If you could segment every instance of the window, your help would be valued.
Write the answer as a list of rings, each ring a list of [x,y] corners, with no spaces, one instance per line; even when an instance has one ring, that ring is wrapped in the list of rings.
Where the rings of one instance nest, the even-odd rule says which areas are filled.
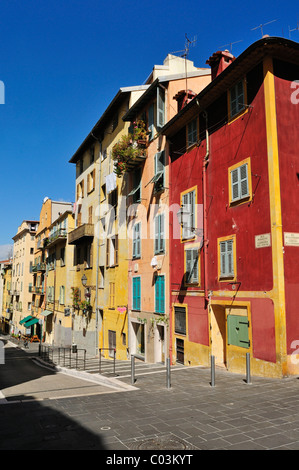
[[[133,310],[137,310],[140,311],[141,309],[141,278],[139,277],[133,277]]]
[[[241,80],[230,89],[229,94],[229,115],[230,119],[235,117],[236,116],[242,111],[244,110],[246,102],[245,91],[244,82],[245,81]]]
[[[164,126],[165,120],[165,94],[164,89],[158,86],[157,91],[157,126],[158,128],[162,128]]]
[[[178,334],[182,335],[186,335],[186,307],[184,306],[174,306],[175,324],[175,333]]]
[[[106,240],[108,241],[107,242],[106,247],[106,267],[112,267],[118,265],[118,235],[116,235]]]
[[[115,284],[114,282],[110,282],[109,285],[109,308],[115,308]]]
[[[64,286],[60,286],[59,302],[59,304],[64,304],[65,302],[65,288]]]
[[[88,174],[87,177],[87,192],[88,194],[94,190],[95,188],[95,170],[94,170]]]
[[[195,214],[196,192],[195,188],[194,190],[188,192],[182,195],[182,207],[185,213],[184,218],[182,229],[182,239],[189,239],[194,237],[194,229],[196,225]]]
[[[148,110],[148,129],[150,133],[149,134],[149,141],[151,141],[154,137],[154,130],[155,132],[154,123],[154,104],[151,104]]]
[[[198,132],[197,125],[197,119],[193,119],[187,126],[187,147],[191,146],[197,142],[197,136]]]
[[[164,225],[165,227],[164,218],[164,214],[160,214],[155,217],[155,238],[154,253],[156,254],[163,253],[165,248],[165,242]]]
[[[199,282],[199,252],[198,247],[192,248],[186,248],[185,251],[185,283],[188,284],[198,284]]]
[[[251,169],[250,160],[249,158],[229,168],[229,192],[230,204],[241,201],[245,200],[246,201],[251,200],[252,196],[251,181]]]
[[[65,266],[65,247],[63,247],[62,249],[61,247],[60,254],[60,265],[61,267]]]
[[[165,151],[162,151],[155,154],[155,176],[153,180],[154,184],[154,192],[158,192],[164,189],[165,183]]]
[[[224,238],[218,240],[219,246],[218,245],[219,255],[219,279],[230,279],[232,280],[236,278],[236,271],[235,262],[236,258],[235,251],[236,249],[235,236]]]
[[[139,203],[141,199],[141,169],[139,168],[135,170],[135,171],[133,174],[133,187],[132,191],[128,194],[128,196],[132,196],[133,202],[134,203]]]
[[[133,258],[140,258],[141,254],[141,222],[139,222],[135,224],[133,228]]]
[[[105,271],[104,266],[99,266],[99,271],[100,277],[99,284],[99,288],[104,288],[105,286]]]
[[[157,313],[164,314],[165,312],[165,277],[166,276],[162,275],[160,276],[156,276],[155,281],[155,312]]]

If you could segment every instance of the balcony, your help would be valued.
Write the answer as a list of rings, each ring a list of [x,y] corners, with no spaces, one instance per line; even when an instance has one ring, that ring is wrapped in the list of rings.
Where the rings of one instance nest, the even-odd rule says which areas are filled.
[[[92,224],[84,224],[71,231],[68,235],[68,243],[74,245],[80,244],[81,243],[89,239],[93,238],[94,234],[94,225]]]
[[[56,232],[49,236],[47,243],[47,247],[53,246],[58,242],[62,240],[66,240],[67,238],[67,233],[66,229],[60,229],[56,231]]]
[[[44,263],[39,263],[35,265],[32,266],[32,271],[33,273],[46,271],[46,263],[42,262]]]

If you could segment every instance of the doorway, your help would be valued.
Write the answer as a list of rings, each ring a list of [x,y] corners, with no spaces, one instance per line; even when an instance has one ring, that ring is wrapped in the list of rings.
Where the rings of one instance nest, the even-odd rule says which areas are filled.
[[[116,348],[116,331],[108,330],[108,335],[109,353],[109,357],[114,357],[114,351]]]
[[[164,326],[160,325],[157,325],[157,344],[155,345],[156,357],[156,362],[160,362],[164,363],[165,361],[165,330]]]
[[[212,305],[211,308],[211,353],[215,358],[215,365],[226,368],[227,364],[227,350],[226,343],[227,345],[226,336],[226,315],[224,306],[216,305]]]

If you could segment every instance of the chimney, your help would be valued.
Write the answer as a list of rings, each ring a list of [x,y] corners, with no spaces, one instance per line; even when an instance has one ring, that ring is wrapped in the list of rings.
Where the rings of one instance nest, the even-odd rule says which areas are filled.
[[[173,98],[173,99],[177,101],[178,105],[177,106],[177,110],[178,112],[190,102],[196,95],[196,93],[191,90],[187,89],[189,90],[182,90],[177,93]]]
[[[227,50],[223,51],[218,51],[213,54],[206,62],[211,67],[212,81],[231,64],[235,59],[235,57]]]

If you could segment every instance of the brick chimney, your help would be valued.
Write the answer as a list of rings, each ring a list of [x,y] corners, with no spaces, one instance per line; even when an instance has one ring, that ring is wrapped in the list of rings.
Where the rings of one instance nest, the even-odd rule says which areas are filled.
[[[188,89],[186,92],[186,90],[182,90],[177,93],[173,98],[174,99],[177,101],[178,105],[178,112],[190,102],[196,95],[196,93],[191,90]]]
[[[235,59],[235,57],[227,50],[223,51],[218,51],[213,54],[206,62],[211,67],[212,81],[231,64]]]

